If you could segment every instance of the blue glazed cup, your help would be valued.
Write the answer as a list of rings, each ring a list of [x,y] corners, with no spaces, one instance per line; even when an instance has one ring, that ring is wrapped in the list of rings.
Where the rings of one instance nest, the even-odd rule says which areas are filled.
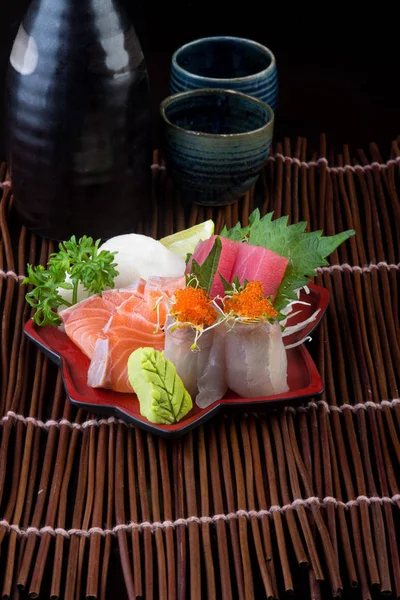
[[[224,205],[237,201],[256,181],[261,170],[266,163],[273,135],[274,117],[272,109],[263,102],[253,97],[232,91],[217,89],[202,89],[185,92],[170,96],[161,103],[161,115],[164,122],[164,150],[168,171],[181,191],[184,200],[208,206]]]
[[[222,88],[241,92],[258,98],[276,110],[278,97],[278,84],[276,62],[273,53],[267,48],[257,42],[241,38],[226,36],[219,36],[195,40],[183,46],[176,51],[172,58],[170,89],[171,94],[193,89],[206,88]]]

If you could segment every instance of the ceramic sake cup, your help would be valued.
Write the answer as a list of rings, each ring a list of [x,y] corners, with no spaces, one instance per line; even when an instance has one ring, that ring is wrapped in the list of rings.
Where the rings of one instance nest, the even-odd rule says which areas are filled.
[[[164,122],[164,150],[168,171],[181,191],[184,200],[208,206],[225,205],[237,201],[256,181],[261,170],[266,163],[273,135],[274,114],[271,108],[263,102],[250,96],[237,92],[219,89],[202,89],[185,92],[170,96],[161,103],[161,115]]]
[[[226,36],[219,36],[195,40],[183,46],[176,51],[172,58],[170,89],[171,94],[192,89],[207,88],[222,88],[241,92],[256,97],[268,104],[275,111],[277,106],[278,94],[278,85],[276,61],[274,55],[269,49],[254,41],[241,38]]]

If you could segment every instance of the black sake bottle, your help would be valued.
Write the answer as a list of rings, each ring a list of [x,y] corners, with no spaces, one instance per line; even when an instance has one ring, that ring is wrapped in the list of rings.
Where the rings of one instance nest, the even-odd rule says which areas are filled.
[[[151,188],[151,136],[150,107],[147,70],[141,48],[133,26],[118,0],[33,0],[20,27],[11,53],[7,84],[6,146],[14,195],[14,205],[21,220],[29,229],[42,236],[58,240],[68,239],[72,234],[79,236],[85,234],[106,239],[118,234],[134,231],[138,220],[142,218],[150,204]]]

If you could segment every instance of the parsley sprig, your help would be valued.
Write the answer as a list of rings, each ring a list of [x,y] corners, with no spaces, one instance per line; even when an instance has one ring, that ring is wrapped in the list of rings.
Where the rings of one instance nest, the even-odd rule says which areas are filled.
[[[59,251],[51,255],[47,267],[27,265],[27,276],[21,284],[33,285],[33,289],[26,294],[26,301],[36,310],[33,319],[38,326],[50,325],[55,326],[61,324],[56,310],[61,306],[71,306],[77,302],[78,287],[80,282],[87,292],[100,295],[105,289],[114,287],[114,279],[118,274],[114,260],[116,253],[105,250],[99,250],[100,240],[95,241],[90,237],[84,236],[77,241],[74,235],[70,240],[59,244]],[[65,300],[60,294],[60,289],[72,290],[72,304]]]

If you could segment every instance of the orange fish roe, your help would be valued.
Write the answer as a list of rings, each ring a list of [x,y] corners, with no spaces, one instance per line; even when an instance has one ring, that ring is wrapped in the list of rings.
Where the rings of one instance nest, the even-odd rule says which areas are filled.
[[[175,316],[178,321],[185,323],[190,323],[196,326],[201,326],[208,327],[214,324],[217,314],[213,306],[211,300],[204,289],[191,287],[177,290],[175,294],[176,301],[170,313]]]
[[[229,298],[225,302],[225,311],[234,313],[237,316],[249,319],[256,319],[264,317],[275,317],[279,314],[273,307],[271,303],[264,295],[261,281],[252,281],[247,283],[245,289]]]

